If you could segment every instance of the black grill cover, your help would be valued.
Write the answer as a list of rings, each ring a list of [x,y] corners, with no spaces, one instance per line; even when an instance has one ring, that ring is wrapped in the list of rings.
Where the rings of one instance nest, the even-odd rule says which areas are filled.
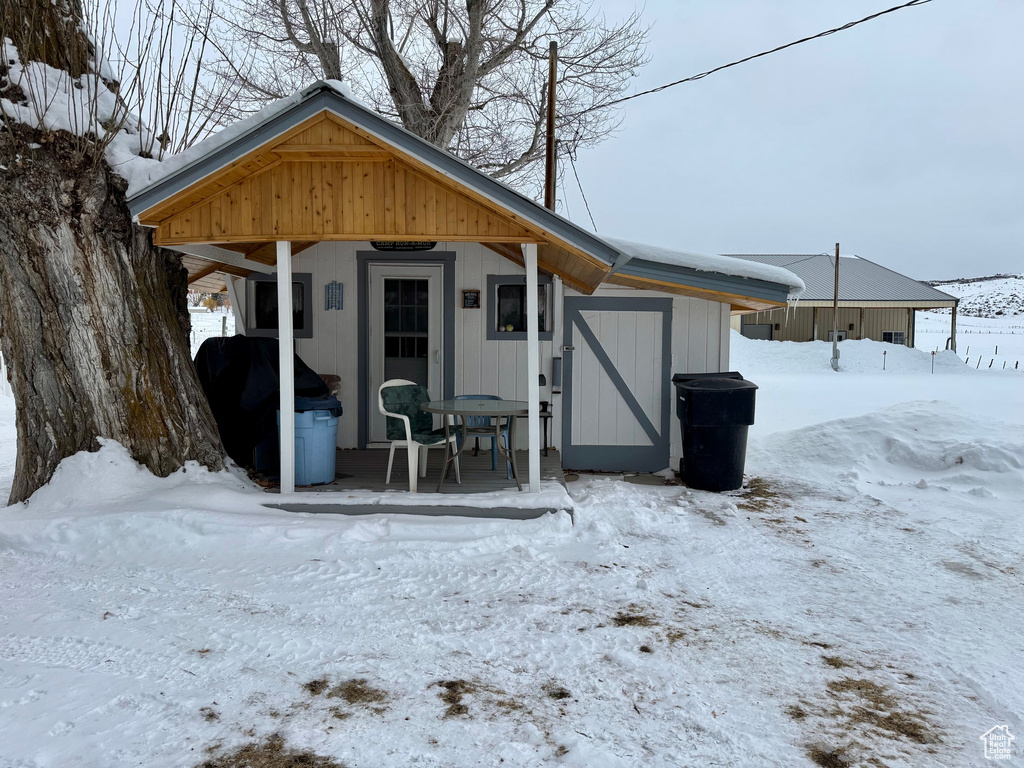
[[[278,339],[258,338],[237,335],[229,338],[210,338],[203,342],[196,355],[195,364],[199,379],[216,421],[226,453],[239,465],[271,475],[279,475],[280,464],[276,413],[280,397]],[[318,375],[296,355],[294,361],[296,398],[324,399],[330,397],[328,387]]]

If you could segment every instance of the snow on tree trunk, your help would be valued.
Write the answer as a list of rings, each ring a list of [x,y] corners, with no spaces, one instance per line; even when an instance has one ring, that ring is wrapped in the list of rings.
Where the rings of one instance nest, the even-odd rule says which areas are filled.
[[[193,459],[214,470],[223,468],[223,452],[214,420],[200,388],[190,356],[185,300],[187,277],[178,256],[150,244],[149,235],[132,223],[125,202],[126,183],[103,161],[91,162],[75,151],[73,137],[60,133],[32,137],[46,143],[19,155],[17,147],[34,147],[17,128],[0,133],[0,153],[7,167],[0,171],[0,300],[0,349],[7,363],[17,410],[18,453],[10,504],[24,500],[50,479],[60,460],[81,450],[96,451],[101,437],[122,443],[134,458],[162,477]]]

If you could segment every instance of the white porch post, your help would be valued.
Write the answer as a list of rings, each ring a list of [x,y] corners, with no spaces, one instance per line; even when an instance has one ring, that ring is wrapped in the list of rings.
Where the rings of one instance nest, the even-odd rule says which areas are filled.
[[[278,241],[277,246],[277,266],[280,396],[280,451],[281,467],[280,490],[282,494],[295,492],[294,387],[294,368],[293,337],[291,244],[287,241]]]
[[[524,260],[526,272],[527,314],[527,340],[528,414],[529,450],[529,489],[531,493],[540,493],[540,435],[539,336],[538,322],[539,314],[538,287],[538,247],[536,243],[525,244]]]

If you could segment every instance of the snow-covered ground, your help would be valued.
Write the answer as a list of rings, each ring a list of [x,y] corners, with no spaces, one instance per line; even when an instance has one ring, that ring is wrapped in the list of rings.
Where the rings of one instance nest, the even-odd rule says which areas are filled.
[[[213,312],[197,311],[190,311],[191,329],[190,339],[192,356],[194,357],[199,347],[207,338],[225,336],[233,336],[235,332],[235,320],[233,312],[226,307]]]
[[[970,370],[951,354],[931,355],[872,342],[843,342],[842,373],[828,369],[829,345],[750,341],[733,334],[733,366],[760,385],[744,491],[721,495],[591,476],[569,484],[576,511],[523,522],[376,515],[362,518],[276,512],[241,478],[191,469],[160,481],[137,468],[117,445],[71,458],[30,502],[0,511],[0,766],[241,766],[266,756],[266,765],[425,766],[985,766],[980,735],[999,724],[1024,740],[1024,588],[1024,378],[1011,372]],[[0,447],[13,440],[11,404],[0,399]],[[9,482],[11,451],[0,448],[0,487]],[[306,750],[336,762],[285,762]]]
[[[1024,371],[1024,314],[989,318],[985,317],[957,316],[957,353],[960,359],[971,368],[1003,368]],[[934,350],[945,350],[950,333],[950,314],[930,311],[916,313],[915,341],[917,348],[930,352]]]
[[[968,278],[944,282],[930,282],[936,289],[960,299],[958,314],[962,316],[988,317],[1011,316],[1024,317],[1024,274],[1015,274]]]

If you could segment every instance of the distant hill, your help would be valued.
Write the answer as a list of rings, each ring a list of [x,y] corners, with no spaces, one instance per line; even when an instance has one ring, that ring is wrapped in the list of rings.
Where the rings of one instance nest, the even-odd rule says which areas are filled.
[[[939,290],[961,299],[958,312],[960,315],[989,318],[1007,316],[1024,315],[1024,274],[1000,274],[996,275],[946,280],[921,281]]]

